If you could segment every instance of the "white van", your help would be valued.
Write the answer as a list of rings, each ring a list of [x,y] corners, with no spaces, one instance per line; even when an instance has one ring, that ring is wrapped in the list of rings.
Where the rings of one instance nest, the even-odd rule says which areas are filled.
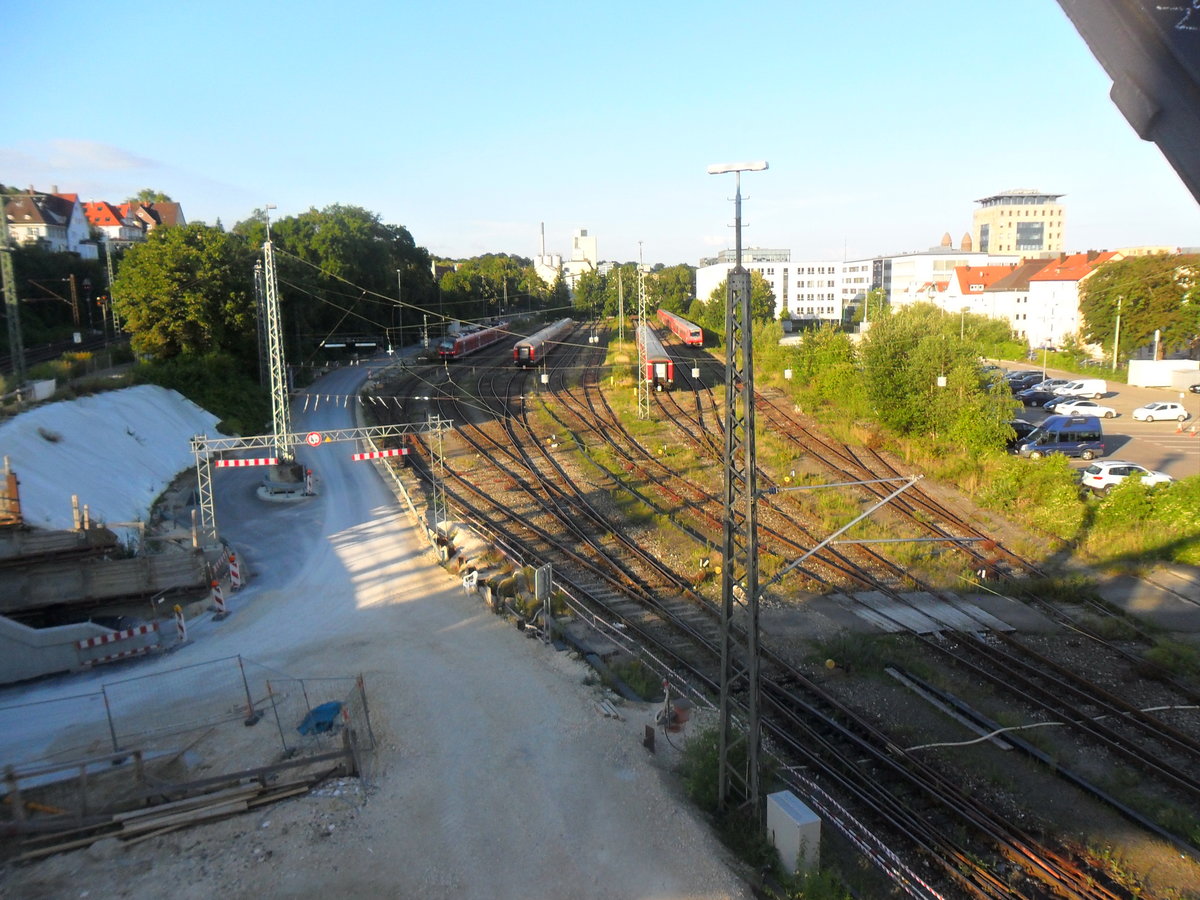
[[[1107,394],[1108,388],[1105,379],[1078,379],[1054,388],[1054,393],[1059,396],[1086,397],[1097,399]]]

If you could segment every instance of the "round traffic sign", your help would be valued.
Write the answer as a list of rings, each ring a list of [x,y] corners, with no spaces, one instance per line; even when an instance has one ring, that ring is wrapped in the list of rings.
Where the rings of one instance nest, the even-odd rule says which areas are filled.
[[[314,431],[308,433],[306,437],[306,443],[311,446],[316,447],[320,445],[322,441],[322,435],[318,432]]]

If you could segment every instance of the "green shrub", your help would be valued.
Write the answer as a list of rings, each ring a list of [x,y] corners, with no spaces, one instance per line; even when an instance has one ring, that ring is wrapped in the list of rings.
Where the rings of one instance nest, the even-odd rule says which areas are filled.
[[[175,390],[220,419],[223,432],[244,435],[264,434],[269,430],[271,421],[271,394],[257,382],[257,371],[252,375],[241,370],[234,357],[215,353],[203,356],[178,356],[168,360],[142,363],[134,367],[133,380],[137,383],[149,383]]]

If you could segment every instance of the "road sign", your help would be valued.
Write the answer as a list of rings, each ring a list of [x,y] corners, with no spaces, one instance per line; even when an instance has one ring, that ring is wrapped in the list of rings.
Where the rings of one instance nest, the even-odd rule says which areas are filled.
[[[307,444],[313,447],[319,446],[322,442],[322,435],[318,432],[314,431],[308,433],[305,439]]]

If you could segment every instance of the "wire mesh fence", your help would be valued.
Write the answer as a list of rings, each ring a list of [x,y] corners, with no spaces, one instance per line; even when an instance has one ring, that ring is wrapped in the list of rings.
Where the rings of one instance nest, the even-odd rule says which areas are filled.
[[[109,752],[115,749],[113,736],[108,725],[103,692],[98,691],[60,698],[0,706],[0,764],[20,766],[43,762],[68,760]]]
[[[184,783],[202,773],[207,777],[221,772],[238,772],[337,751],[349,753],[360,776],[367,778],[372,766],[374,743],[363,677],[296,678],[235,655],[147,675],[105,682],[98,692],[0,707],[0,768],[7,786],[0,794],[37,787],[42,791],[66,791],[53,802],[81,812],[120,800],[105,789],[87,767],[96,762],[101,769],[135,765],[137,778],[120,778],[123,788],[142,791],[148,779],[159,785]]]

